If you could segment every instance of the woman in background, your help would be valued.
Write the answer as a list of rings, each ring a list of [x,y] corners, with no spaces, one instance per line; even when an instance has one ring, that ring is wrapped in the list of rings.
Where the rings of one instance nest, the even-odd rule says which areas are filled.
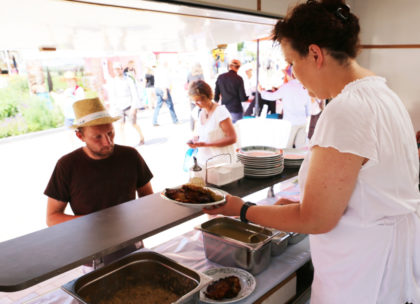
[[[213,97],[213,92],[210,86],[202,80],[198,80],[191,83],[189,87],[189,95],[191,99],[200,109],[200,111],[196,125],[196,135],[192,140],[187,143],[190,148],[198,148],[197,156],[197,161],[203,166],[205,166],[208,159],[217,155],[227,153],[231,155],[232,159],[235,156],[234,145],[237,139],[236,133],[232,122],[230,114],[224,105],[220,105],[212,101]]]
[[[355,60],[358,50],[360,29],[358,19],[344,2],[339,0],[311,1],[298,5],[276,24],[273,33],[274,39],[280,43],[287,62],[293,65],[293,72],[312,96],[322,99],[332,98],[320,117],[310,143],[310,149],[299,171],[300,203],[281,199],[274,206],[256,206],[242,201],[239,197],[227,196],[227,203],[217,209],[204,211],[209,214],[240,215],[242,220],[282,230],[310,234],[311,257],[314,267],[314,278],[311,291],[311,304],[325,304],[420,303],[420,195],[418,188],[419,164],[413,126],[407,111],[400,99],[386,84],[385,80],[359,65]]]

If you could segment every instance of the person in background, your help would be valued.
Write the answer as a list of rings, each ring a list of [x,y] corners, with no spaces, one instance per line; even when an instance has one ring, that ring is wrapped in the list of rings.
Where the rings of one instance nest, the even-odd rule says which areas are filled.
[[[72,106],[77,101],[85,98],[85,93],[83,88],[77,84],[77,77],[73,71],[66,71],[63,76],[64,80],[66,81],[67,87],[61,95],[56,93],[52,94],[53,98],[58,99],[60,105],[65,119],[63,124],[67,127],[70,127],[74,121],[74,114]]]
[[[156,105],[156,95],[154,85],[155,81],[153,68],[154,68],[154,66],[152,67],[147,67],[145,77],[145,85],[147,100],[147,107],[150,109],[154,109]]]
[[[322,111],[325,106],[325,102],[326,101],[315,98],[311,98],[311,114],[309,123],[308,134],[308,139],[311,139],[313,135],[317,122],[318,121]]]
[[[196,132],[197,136],[187,143],[190,148],[198,148],[197,156],[197,160],[204,169],[208,159],[219,154],[229,153],[233,158],[235,155],[234,145],[236,142],[237,138],[230,114],[224,105],[220,105],[212,101],[213,95],[211,87],[201,79],[190,84],[188,93],[190,97],[201,110],[199,116],[196,126]]]
[[[114,128],[112,123],[121,118],[111,116],[98,98],[79,100],[73,106],[76,119],[72,126],[76,131],[76,136],[86,145],[60,158],[57,163],[44,193],[48,197],[47,204],[47,225],[51,226],[110,207],[121,204],[136,198],[136,194],[140,197],[154,193],[150,182],[153,176],[146,163],[136,149],[129,147],[114,144]],[[127,253],[138,248],[133,245],[121,251],[121,253]],[[69,203],[74,215],[66,214],[65,209]],[[104,258],[105,263],[113,259],[114,255]]]
[[[135,66],[135,62],[133,60],[129,60],[131,61],[128,61],[127,65],[124,69],[123,72],[125,76],[128,76],[131,77],[136,83],[137,79],[136,81],[137,76]]]
[[[190,71],[187,76],[187,80],[185,89],[188,91],[190,85],[194,82],[200,80],[204,80],[204,77],[202,67],[200,63],[195,63]],[[190,126],[192,131],[194,131],[195,125],[195,119],[193,114],[194,112],[193,111],[195,107],[196,106],[194,101],[190,99],[190,107],[191,111],[190,116]]]
[[[168,63],[164,61],[163,65],[159,66],[156,71],[155,76],[155,89],[157,100],[157,104],[154,111],[153,118],[153,126],[159,126],[158,122],[158,118],[160,110],[164,102],[166,103],[169,109],[172,120],[174,124],[178,124],[178,119],[176,115],[172,98],[171,93],[171,82],[169,76],[170,73]]]
[[[293,72],[312,96],[322,99],[332,98],[321,115],[310,143],[309,151],[299,170],[300,202],[281,199],[273,206],[258,206],[244,202],[241,198],[227,195],[227,203],[213,210],[202,209],[205,213],[232,216],[240,215],[242,220],[284,231],[310,234],[309,239],[314,273],[310,304],[327,304],[420,303],[420,194],[418,190],[419,163],[413,126],[409,115],[402,101],[386,84],[385,80],[359,65],[355,59],[358,53],[360,28],[358,19],[344,2],[339,0],[309,1],[298,5],[274,26],[273,36],[281,45],[286,61],[293,65]]]
[[[290,79],[274,92],[266,91],[261,91],[261,95],[262,99],[273,101],[281,99],[283,110],[283,119],[289,121],[292,126],[288,142],[286,148],[296,148],[303,147],[306,143],[306,133],[307,121],[311,114],[311,98],[307,90],[302,85],[292,74],[292,78]]]
[[[419,130],[416,134],[417,145],[418,147],[419,159],[420,157],[420,132]]]
[[[124,70],[122,64],[119,62],[114,62],[113,67],[115,75],[111,81],[110,95],[111,101],[111,108],[115,114],[122,116],[121,127],[121,134],[124,136],[125,123],[127,119],[130,119],[132,125],[139,135],[140,140],[138,145],[143,145],[145,141],[144,136],[140,127],[137,123],[137,112],[140,106],[140,100],[134,80],[129,76],[124,75]]]
[[[416,134],[417,145],[418,149],[419,161],[420,159],[420,132],[419,130]],[[419,192],[420,190],[420,171],[419,173]]]
[[[245,93],[244,84],[242,77],[237,74],[241,64],[240,60],[234,59],[229,62],[229,71],[218,76],[216,81],[214,99],[218,103],[221,98],[221,104],[226,106],[232,117],[232,122],[234,123],[238,120],[243,118],[243,111],[242,102],[248,100],[248,99]]]

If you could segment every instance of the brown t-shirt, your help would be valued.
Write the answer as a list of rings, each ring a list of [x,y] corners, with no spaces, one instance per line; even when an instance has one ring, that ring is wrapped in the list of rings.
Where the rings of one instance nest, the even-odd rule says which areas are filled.
[[[82,148],[76,150],[62,157],[57,163],[44,194],[54,199],[64,202],[69,202],[72,209],[75,215],[82,215],[94,212],[132,200],[136,198],[136,190],[149,182],[153,176],[146,163],[136,149],[130,147],[115,145],[114,152],[110,157],[101,160],[97,160],[89,158]]]

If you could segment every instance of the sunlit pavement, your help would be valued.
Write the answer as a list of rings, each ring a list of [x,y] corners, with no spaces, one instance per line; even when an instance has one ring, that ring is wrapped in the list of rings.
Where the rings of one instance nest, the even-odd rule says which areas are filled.
[[[0,140],[0,229],[0,242],[46,228],[45,219],[47,198],[43,193],[56,163],[60,157],[82,145],[71,130],[61,129],[48,131],[13,139]],[[159,191],[166,187],[174,186],[185,182],[188,178],[188,173],[183,171],[183,164],[185,153],[188,148],[186,143],[191,136],[190,123],[190,108],[187,101],[181,100],[175,103],[175,109],[179,119],[179,124],[173,124],[166,105],[162,107],[159,117],[159,127],[152,126],[152,120],[153,110],[143,110],[138,113],[138,122],[145,136],[145,145],[136,146],[139,141],[138,135],[130,124],[126,124],[123,137],[119,124],[115,123],[116,134],[115,143],[135,146],[146,161],[154,175],[152,185],[155,192]]]

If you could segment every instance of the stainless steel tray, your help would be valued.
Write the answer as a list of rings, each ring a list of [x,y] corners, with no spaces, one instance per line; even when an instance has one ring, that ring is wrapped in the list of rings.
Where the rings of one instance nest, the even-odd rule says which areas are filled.
[[[271,249],[271,254],[272,256],[276,256],[281,254],[285,251],[287,247],[289,242],[290,234],[286,232],[280,231],[279,232],[276,236],[275,235],[271,241],[272,244]]]
[[[106,303],[107,299],[115,295],[118,291],[125,290],[124,288],[135,286],[139,288],[146,285],[148,286],[152,285],[173,292],[178,298],[176,301],[167,303],[198,303],[199,299],[199,291],[211,282],[213,278],[188,268],[160,254],[150,251],[144,251],[131,254],[119,260],[104,267],[91,272],[62,286],[63,289],[82,303],[94,304],[99,302]],[[121,299],[121,303],[127,303],[127,301],[132,299]]]
[[[290,237],[288,243],[291,245],[296,244],[303,240],[307,235],[308,234],[304,234],[293,232],[289,232]]]
[[[210,260],[224,266],[235,267],[239,267],[248,271],[253,274],[258,274],[267,268],[271,261],[271,241],[273,237],[277,235],[280,231],[264,228],[260,226],[249,224],[227,217],[219,217],[210,220],[195,228],[203,232],[203,241],[206,257]]]

